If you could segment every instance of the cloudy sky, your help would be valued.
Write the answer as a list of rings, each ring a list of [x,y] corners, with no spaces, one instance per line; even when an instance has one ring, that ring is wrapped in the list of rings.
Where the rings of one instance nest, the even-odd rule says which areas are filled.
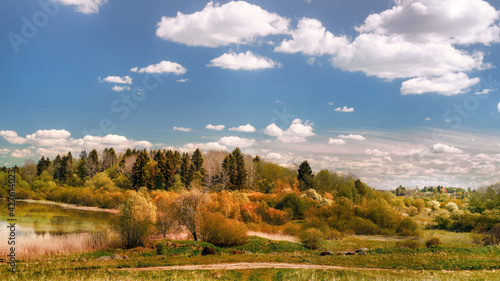
[[[354,173],[375,188],[389,189],[401,184],[406,186],[443,185],[475,187],[500,181],[500,52],[500,1],[464,0],[305,0],[255,0],[232,2],[137,0],[10,0],[4,2],[0,14],[0,76],[2,80],[0,111],[0,165],[22,165],[27,158],[37,160],[43,155],[51,157],[71,150],[77,156],[80,150],[104,147],[172,148],[188,151],[195,148],[229,150],[239,147],[244,151],[287,166],[308,159],[315,171],[323,169]]]

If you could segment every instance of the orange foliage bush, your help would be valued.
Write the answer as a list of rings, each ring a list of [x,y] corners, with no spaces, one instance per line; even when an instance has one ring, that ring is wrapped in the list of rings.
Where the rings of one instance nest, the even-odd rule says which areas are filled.
[[[258,192],[254,192],[252,193],[248,193],[247,196],[250,201],[259,202],[266,196],[265,194]]]
[[[254,202],[251,202],[243,204],[242,205],[240,209],[241,217],[242,221],[249,223],[259,223],[262,221],[262,217],[256,213],[256,210],[258,206],[259,205]]]

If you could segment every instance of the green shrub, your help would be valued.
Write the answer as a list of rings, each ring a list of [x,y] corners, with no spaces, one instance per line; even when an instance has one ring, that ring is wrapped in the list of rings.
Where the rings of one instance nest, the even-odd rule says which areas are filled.
[[[498,224],[496,225],[488,231],[484,233],[484,245],[488,246],[489,245],[499,245],[500,243],[500,224]]]
[[[418,241],[411,239],[407,239],[403,241],[400,241],[396,242],[396,247],[403,248],[412,249],[416,249],[420,248],[420,244]]]
[[[150,200],[140,193],[136,192],[129,193],[129,195],[122,207],[121,205],[117,228],[121,235],[126,248],[131,248],[144,244],[154,229],[154,224],[156,220],[156,207]]]
[[[290,223],[290,222],[286,224],[285,223],[284,231],[283,229],[284,234],[295,236],[296,236],[300,234],[300,226],[294,223]]]
[[[418,208],[414,207],[415,206],[411,206],[407,208],[407,212],[409,216],[413,217],[419,214],[419,212]]]
[[[305,199],[301,197],[294,193],[287,193],[282,199],[276,206],[276,209],[284,210],[288,208],[292,209],[292,217],[295,219],[302,219],[304,215],[305,209],[307,208],[307,204]]]
[[[318,249],[323,239],[323,233],[319,230],[314,228],[310,228],[300,234],[300,239],[303,245],[311,249]]]
[[[351,229],[356,233],[354,234],[363,235],[373,235],[378,234],[380,230],[378,226],[373,222],[371,220],[365,219],[358,217],[356,217],[350,221],[350,229]]]
[[[227,219],[220,213],[216,213],[204,212],[202,215],[202,220],[200,230],[200,236],[201,240],[220,247],[226,247],[240,245],[246,243],[248,238],[247,234],[247,230],[244,224],[234,219]]]
[[[331,229],[325,234],[325,238],[331,240],[338,240],[342,239],[342,233],[335,229]]]
[[[442,240],[441,238],[437,236],[430,237],[432,238],[427,239],[426,243],[425,243],[427,248],[434,248],[438,247],[442,245]]]
[[[404,236],[420,236],[421,234],[420,228],[418,224],[410,218],[406,218],[402,220],[397,229],[397,234]]]

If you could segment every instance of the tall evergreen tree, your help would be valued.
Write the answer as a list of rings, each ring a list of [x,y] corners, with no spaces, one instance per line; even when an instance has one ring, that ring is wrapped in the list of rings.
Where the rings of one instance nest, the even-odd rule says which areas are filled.
[[[84,150],[80,152],[79,161],[76,168],[76,173],[79,178],[83,180],[85,180],[87,176],[87,169],[86,171],[87,164],[87,160],[88,156],[86,151]]]
[[[140,152],[133,166],[132,171],[132,182],[133,186],[137,189],[143,186],[145,186],[146,182],[146,179],[145,168],[148,163],[150,159],[148,154],[146,150],[144,148],[144,150]]]
[[[45,158],[43,155],[42,157],[37,164],[37,176],[41,176],[39,175],[49,167],[51,166],[51,162],[49,158]]]
[[[298,170],[298,174],[297,178],[299,182],[299,187],[301,191],[303,191],[313,187],[313,177],[312,170],[308,162],[305,159],[300,165]]]
[[[53,161],[52,165],[54,169],[54,173],[53,175],[54,179],[59,180],[57,181],[62,181],[63,174],[62,159],[60,155],[57,155],[55,159]]]
[[[205,175],[205,172],[203,166],[203,161],[204,161],[202,153],[199,148],[194,151],[194,152],[191,160],[193,168],[193,172],[196,173],[196,172],[200,172],[201,175]]]
[[[220,177],[223,188],[234,190],[235,188],[234,183],[235,185],[237,174],[236,162],[235,162],[232,154],[227,154],[224,159],[222,163],[222,170],[221,175]]]
[[[244,157],[239,148],[235,148],[231,154],[226,155],[223,161],[222,166],[222,173],[221,177],[224,185],[225,182],[227,188],[234,190],[239,190],[245,188],[247,173],[245,165]]]
[[[162,150],[158,150],[154,157],[155,162],[156,160],[158,170],[157,173],[155,187],[156,185],[156,189],[160,188],[164,188],[167,187],[167,183],[165,177],[166,176],[168,167],[167,166],[167,158],[165,154]]]
[[[176,174],[178,173],[177,171],[176,158],[175,153],[171,151],[173,150],[168,150],[165,155],[166,155],[165,159],[165,163],[163,172],[163,176],[165,181],[166,188],[168,189],[172,187],[174,183],[174,179]],[[179,153],[176,150],[177,154]]]
[[[187,189],[188,188],[193,178],[193,172],[191,168],[190,159],[190,157],[188,153],[184,153],[182,154],[181,163],[181,174],[180,172],[181,180]]]
[[[67,155],[62,157],[62,178],[63,182],[67,182],[68,179],[72,176],[73,172],[73,158],[71,152],[67,152],[69,153]]]
[[[234,185],[238,190],[241,189],[245,188],[246,181],[247,177],[247,172],[245,166],[245,162],[244,157],[239,148],[235,148],[233,152],[232,153],[235,163],[237,171],[237,176]]]
[[[175,149],[173,156],[173,161],[176,173],[176,174],[180,174],[181,172],[182,158],[180,153],[176,150]]]
[[[367,188],[364,184],[360,179],[357,179],[355,182],[355,187],[357,191],[357,192],[362,198],[365,195],[368,189]]]

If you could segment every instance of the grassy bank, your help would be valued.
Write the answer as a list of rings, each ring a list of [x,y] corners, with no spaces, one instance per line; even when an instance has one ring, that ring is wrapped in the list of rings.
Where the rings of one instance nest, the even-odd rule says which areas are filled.
[[[246,244],[231,248],[220,248],[204,242],[163,240],[150,242],[147,246],[127,250],[123,249],[107,250],[65,255],[46,255],[31,259],[22,259],[18,261],[16,274],[7,273],[7,264],[0,265],[2,276],[6,275],[11,280],[188,280],[346,280],[498,280],[500,276],[500,248],[491,246],[485,247],[462,245],[456,245],[434,248],[404,249],[395,246],[397,238],[365,239],[358,237],[347,237],[341,240],[325,241],[319,250],[314,251],[289,241],[275,241],[253,236]],[[140,272],[118,269],[181,265],[193,265],[231,263],[238,262],[276,262],[302,264],[331,265],[347,268],[322,270],[312,269],[256,269],[234,270],[154,271]],[[367,255],[347,256],[335,254],[339,251],[348,250],[365,246],[370,249]],[[127,255],[130,259],[101,261],[96,259],[102,256],[112,256],[116,254],[123,256]],[[206,245],[216,249],[217,256],[201,256],[201,251]],[[329,250],[335,253],[331,256],[320,256],[319,252]],[[251,254],[230,255],[235,250],[252,252]],[[365,270],[356,270],[352,268],[362,268]]]

